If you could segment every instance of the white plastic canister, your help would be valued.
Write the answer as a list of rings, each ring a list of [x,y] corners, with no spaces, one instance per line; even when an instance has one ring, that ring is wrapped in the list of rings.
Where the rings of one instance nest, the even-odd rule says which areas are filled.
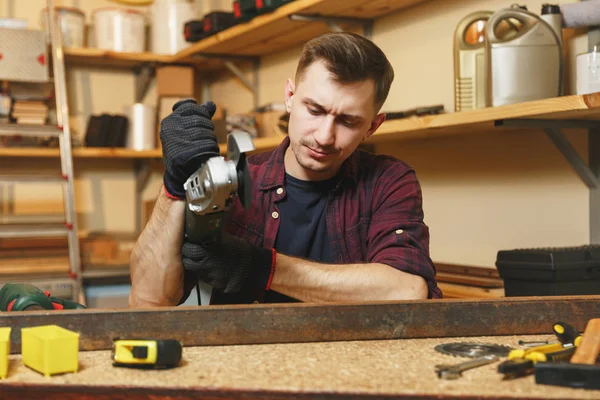
[[[131,106],[125,107],[125,112],[128,119],[128,130],[127,134],[126,147],[135,150],[150,150],[156,148],[156,128],[157,124],[156,119],[156,109],[152,106],[141,103],[136,103]]]
[[[145,26],[146,21],[145,16],[141,13],[133,10],[114,8],[101,8],[93,11],[95,47],[101,49],[110,50],[118,52],[145,52],[146,37]]]
[[[600,91],[600,52],[594,51],[586,53],[578,54],[576,58],[576,94],[582,95]]]
[[[184,36],[184,27],[186,22],[190,20],[197,19],[197,10],[194,1],[188,0],[155,0],[150,10],[151,26],[151,48],[152,52],[160,54],[174,54],[188,47],[190,43],[186,42]]]
[[[64,7],[55,7],[55,15],[63,40],[62,42],[64,47],[76,48],[85,47],[85,16],[84,12],[76,8]],[[46,34],[48,44],[50,41],[50,36],[48,20],[48,7],[41,10],[41,25]]]

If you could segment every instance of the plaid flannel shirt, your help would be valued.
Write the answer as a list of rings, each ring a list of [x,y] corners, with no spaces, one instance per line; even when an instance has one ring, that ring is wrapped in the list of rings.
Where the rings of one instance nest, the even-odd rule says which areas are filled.
[[[403,271],[423,277],[427,283],[430,298],[442,298],[442,293],[436,284],[435,268],[429,254],[429,229],[423,220],[422,199],[421,189],[414,170],[403,162],[389,156],[375,155],[356,150],[344,163],[337,186],[330,194],[326,208],[327,227],[335,263],[343,264],[358,263],[381,263]],[[224,229],[230,233],[243,238],[255,245],[273,249],[279,228],[278,202],[285,198],[284,185],[284,155],[290,141],[287,136],[274,151],[249,156],[248,160],[252,180],[253,200],[250,208],[246,211],[238,200],[230,211]],[[261,302],[265,292],[257,293],[242,289],[239,293],[226,294],[215,291],[211,304],[232,304]],[[188,277],[186,284],[187,294],[196,283]]]

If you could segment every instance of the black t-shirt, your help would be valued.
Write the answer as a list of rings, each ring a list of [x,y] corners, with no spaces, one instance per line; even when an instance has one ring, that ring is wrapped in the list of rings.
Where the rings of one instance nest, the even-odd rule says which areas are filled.
[[[327,230],[326,211],[327,201],[330,190],[335,186],[336,178],[323,181],[303,181],[286,174],[285,179],[285,198],[278,203],[280,223],[274,248],[279,252],[283,254],[325,263],[330,263],[334,261]],[[270,303],[277,302],[289,302],[297,300],[273,291],[268,291],[264,301]]]

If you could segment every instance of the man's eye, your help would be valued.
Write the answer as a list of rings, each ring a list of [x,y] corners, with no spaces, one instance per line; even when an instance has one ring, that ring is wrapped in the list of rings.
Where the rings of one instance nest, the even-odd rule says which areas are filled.
[[[320,114],[320,110],[312,108],[309,107],[308,109],[310,114],[314,115],[318,115]]]
[[[355,126],[355,123],[354,122],[350,122],[345,120],[341,120],[342,125],[346,126],[347,127],[351,128]]]

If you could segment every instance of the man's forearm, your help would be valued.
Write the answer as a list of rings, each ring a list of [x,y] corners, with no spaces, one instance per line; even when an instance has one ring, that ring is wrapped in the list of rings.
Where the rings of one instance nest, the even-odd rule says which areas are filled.
[[[272,290],[305,302],[323,303],[344,302],[383,301],[418,299],[426,299],[428,295],[428,286],[422,277],[397,270],[387,265],[375,263],[367,264],[322,264],[277,253],[276,269],[271,286]]]
[[[130,271],[131,275],[132,287],[129,298],[129,307],[165,306],[176,305],[183,295],[183,268],[180,251],[183,238],[183,233],[185,202],[168,198],[162,186],[152,215],[137,241],[132,253]]]

